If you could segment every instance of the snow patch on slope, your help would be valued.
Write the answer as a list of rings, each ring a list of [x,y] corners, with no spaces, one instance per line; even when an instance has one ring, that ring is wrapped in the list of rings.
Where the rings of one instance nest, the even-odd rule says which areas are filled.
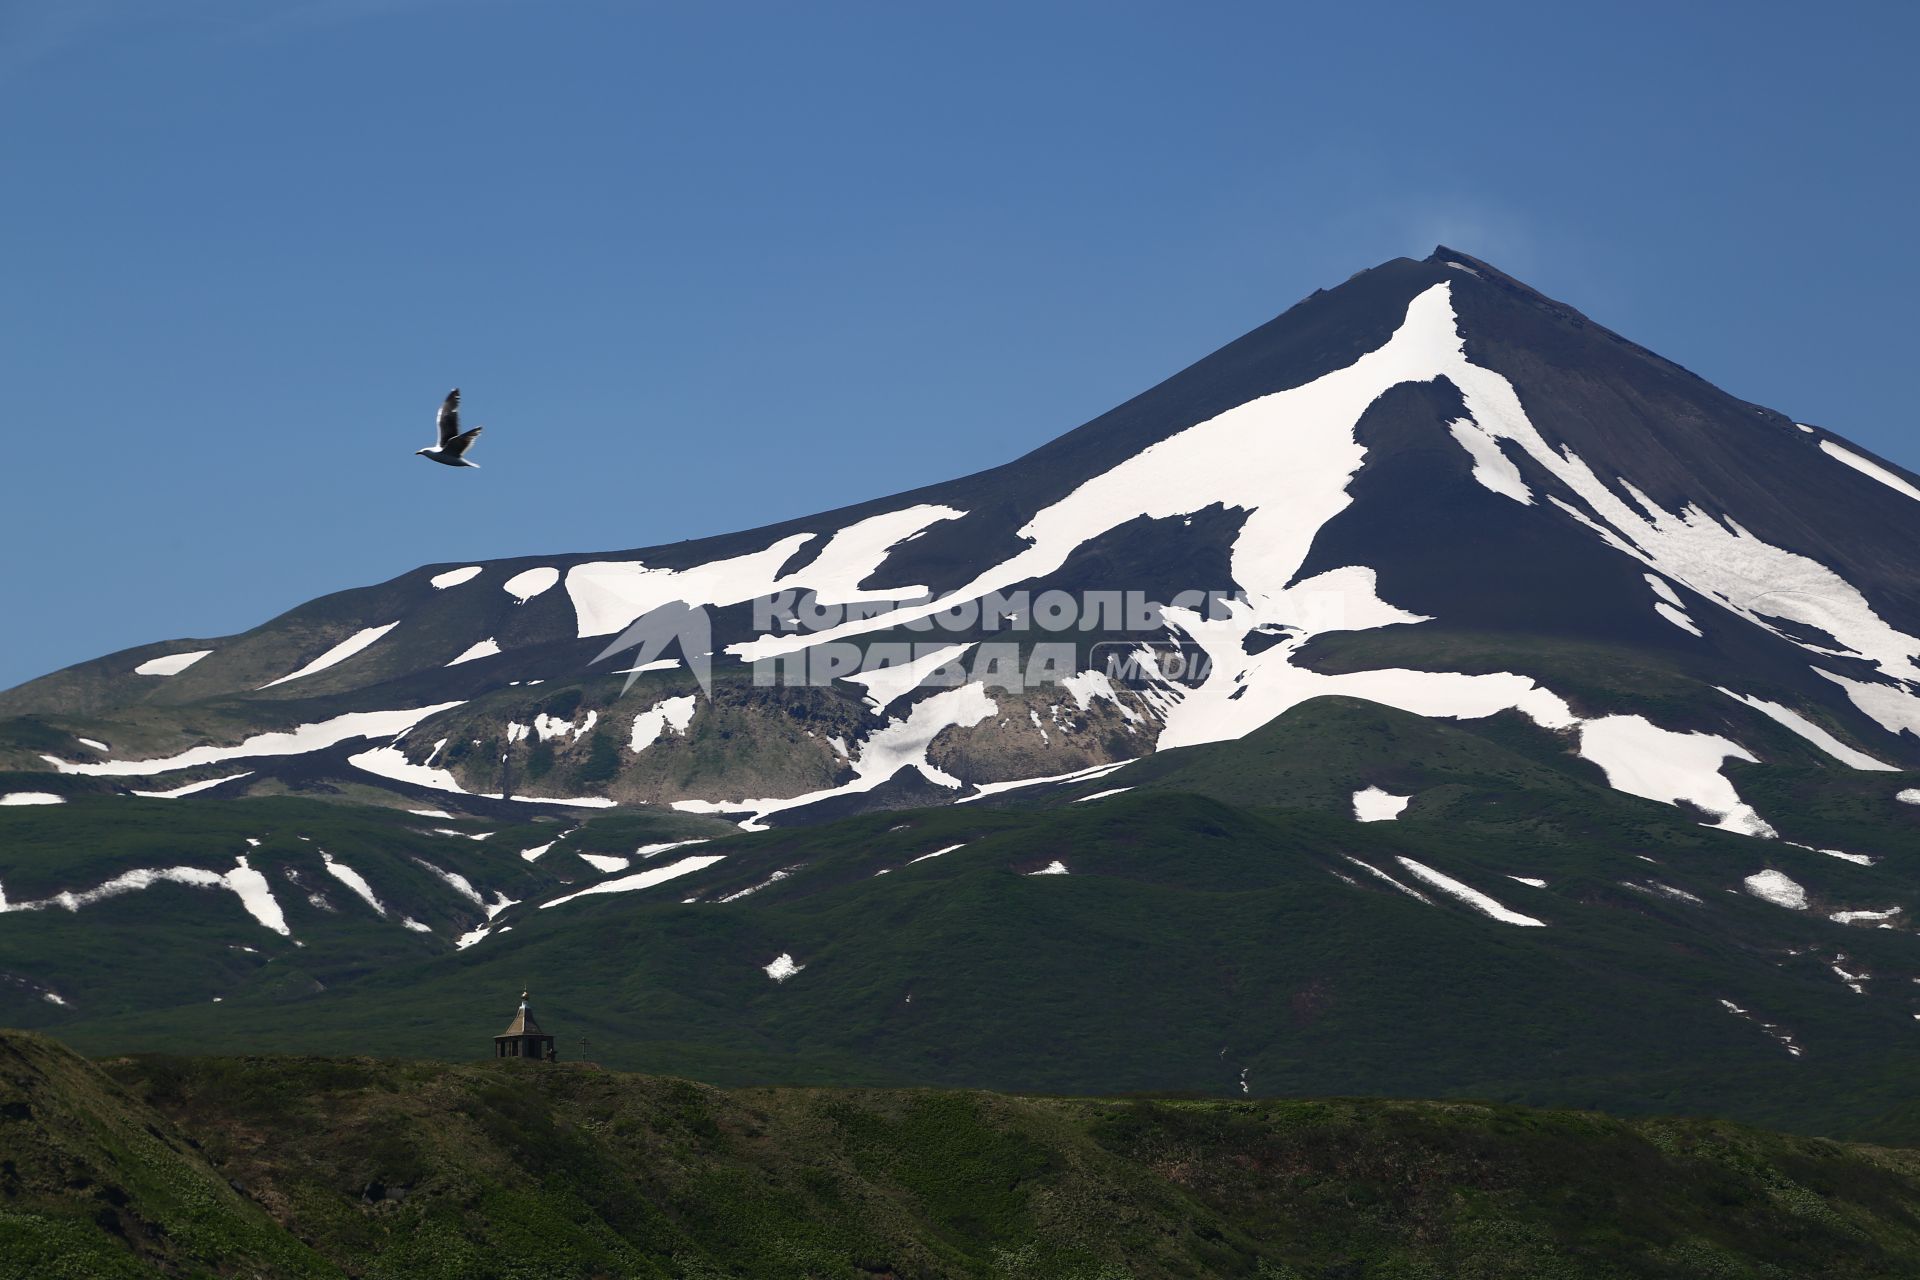
[[[373,749],[348,757],[349,765],[379,777],[454,794],[471,795],[486,799],[507,800],[517,803],[556,805],[591,808],[613,808],[617,802],[606,797],[544,797],[517,795],[509,797],[498,793],[468,792],[449,771],[409,761],[399,749],[390,745]]]
[[[830,606],[877,600],[890,600],[925,595],[928,589],[924,585],[866,590],[857,585],[876,571],[893,547],[918,535],[936,523],[961,518],[968,513],[943,505],[923,504],[863,519],[836,532],[811,563],[772,585],[771,592],[804,588],[814,592],[820,604]]]
[[[790,877],[799,868],[795,866],[776,870],[765,879],[717,899],[717,903],[725,904],[734,902],[757,893],[770,886]]]
[[[20,792],[0,796],[0,807],[52,805],[65,804],[65,798],[56,794],[40,792]]]
[[[483,573],[483,567],[477,565],[454,569],[432,576],[428,581],[435,590],[442,590],[464,584]]]
[[[202,792],[227,782],[253,776],[252,771],[244,771],[239,773],[193,782],[170,790],[152,791],[134,789],[132,795],[147,798],[175,799]]]
[[[725,855],[700,855],[685,858],[668,865],[657,867],[613,880],[599,883],[541,904],[541,909],[555,907],[585,896],[612,893],[638,891],[706,868],[722,860]]]
[[[1857,708],[1892,733],[1898,734],[1904,730],[1920,735],[1920,698],[1895,685],[1864,682],[1837,675],[1815,666],[1814,673],[1842,687]]]
[[[574,566],[566,575],[566,589],[576,609],[578,635],[583,638],[615,634],[655,608],[677,600],[693,606],[735,604],[765,594],[788,558],[815,535],[801,533],[784,538],[760,551],[679,570],[649,567],[641,561],[596,561]]]
[[[264,875],[250,866],[247,857],[243,855],[236,858],[236,867],[223,877],[226,886],[239,897],[244,907],[262,925],[284,936],[290,936],[290,929]]]
[[[1428,905],[1432,905],[1432,900],[1425,895],[1398,880],[1384,870],[1351,855],[1343,854],[1343,858],[1357,868],[1384,882],[1404,894]]]
[[[1776,870],[1769,869],[1747,876],[1743,882],[1747,891],[1754,896],[1779,906],[1794,910],[1805,910],[1808,906],[1808,897],[1804,888],[1785,874]]]
[[[775,982],[782,983],[807,967],[796,962],[790,953],[783,952],[772,961],[763,967],[763,971]]]
[[[850,674],[841,678],[865,687],[867,704],[873,711],[884,712],[900,697],[919,687],[922,682],[941,668],[958,662],[978,642],[968,642],[941,648],[903,663]]]
[[[1353,794],[1352,805],[1356,820],[1362,822],[1396,820],[1410,802],[1411,797],[1394,795],[1376,786],[1370,786]]]
[[[543,713],[537,714],[531,727],[535,739],[542,742],[562,738],[578,739],[584,737],[592,730],[598,719],[598,711],[589,709],[586,714],[584,721],[577,725],[570,719],[563,719]]]
[[[335,860],[331,855],[322,850],[322,856],[327,872],[370,906],[378,916],[384,919],[387,915],[387,909],[361,874],[352,868]]]
[[[1818,443],[1821,450],[1850,467],[1911,498],[1920,501],[1920,489],[1894,472],[1869,459],[1844,448],[1829,439],[1823,439]]]
[[[629,744],[629,751],[639,753],[658,740],[663,733],[669,730],[676,734],[683,734],[688,730],[697,708],[697,698],[691,694],[666,698],[637,716],[633,722]]]
[[[1781,1030],[1777,1024],[1764,1022],[1733,1002],[1722,998],[1718,1003],[1732,1014],[1754,1023],[1784,1047],[1792,1055],[1796,1057],[1802,1056],[1804,1050],[1795,1043],[1791,1034]]]
[[[472,645],[445,665],[448,667],[499,654],[502,650],[494,637],[488,637]]]
[[[1521,927],[1545,927],[1545,922],[1509,909],[1491,897],[1443,873],[1404,856],[1400,856],[1396,859],[1417,878],[1497,921]]]
[[[1642,576],[1659,598],[1676,609],[1684,610],[1685,604],[1667,581],[1658,575],[1649,573]]]
[[[1663,602],[1655,602],[1654,611],[1666,621],[1696,637],[1703,637],[1703,633],[1683,610]]]
[[[179,653],[150,659],[136,666],[133,670],[136,675],[161,677],[178,674],[211,654],[212,650]]]
[[[383,746],[348,757],[349,764],[362,770],[390,780],[458,794],[467,794],[450,771],[412,762],[395,746]]]
[[[965,847],[967,842],[961,842],[921,855],[909,860],[909,865],[945,855]]]
[[[1504,452],[1497,437],[1483,429],[1470,417],[1448,423],[1449,429],[1455,440],[1468,452],[1474,463],[1473,478],[1485,488],[1526,505],[1533,504],[1532,494],[1515,464]]]
[[[1863,922],[1875,923],[1887,921],[1903,914],[1903,908],[1895,907],[1883,910],[1857,910],[1833,912],[1828,918],[1837,923],[1848,924]]]
[[[1792,841],[1786,841],[1785,843],[1852,863],[1856,865],[1869,866],[1875,865],[1876,859],[1872,857],[1829,848],[1821,848]]]
[[[634,856],[642,858],[652,858],[663,852],[708,842],[709,838],[703,837],[690,839],[644,845],[635,849]]]
[[[549,590],[560,580],[558,569],[548,566],[525,570],[511,577],[502,585],[505,592],[515,598],[516,603],[523,604]]]
[[[198,746],[168,758],[140,761],[70,762],[47,757],[61,773],[95,776],[136,776],[169,772],[239,758],[292,755],[321,750],[360,737],[394,737],[434,714],[462,705],[457,701],[406,710],[348,713],[326,721],[255,735],[232,747]]]
[[[486,903],[483,897],[467,878],[459,873],[450,871],[416,857],[412,860],[420,866],[446,883],[463,897],[477,906],[485,907]]]
[[[567,573],[566,586],[575,608],[581,638],[615,634],[659,605],[679,600],[692,606],[722,606],[790,590],[812,590],[823,605],[926,596],[925,586],[863,590],[857,585],[876,572],[893,547],[918,535],[933,524],[967,514],[946,506],[923,504],[870,517],[836,531],[809,564],[784,576],[779,571],[799,550],[818,536],[809,532],[790,535],[757,552],[680,569],[649,566],[640,561],[601,561],[577,565]]]
[[[1737,694],[1723,687],[1715,686],[1716,690],[1761,712],[1819,748],[1837,761],[1857,770],[1898,771],[1896,767],[1880,761],[1843,743],[1835,736],[1792,709],[1751,695]]]
[[[1077,710],[1085,712],[1097,698],[1111,701],[1129,724],[1138,723],[1143,717],[1122,700],[1107,674],[1096,669],[1090,668],[1059,680],[1057,685],[1072,697]]]
[[[259,687],[267,689],[309,676],[337,665],[364,650],[382,638],[398,625],[397,621],[383,625],[364,629],[332,647],[297,670]]]
[[[1688,891],[1666,883],[1657,881],[1649,881],[1643,884],[1629,881],[1621,881],[1622,886],[1640,893],[1664,897],[1697,905],[1703,905],[1702,900],[1696,895]]]
[[[1737,744],[1713,734],[1666,731],[1640,715],[1615,715],[1584,721],[1579,726],[1580,755],[1600,766],[1613,789],[1668,804],[1686,801],[1718,817],[1715,827],[1743,834],[1772,838],[1776,833],[1737,793],[1720,771],[1727,758],[1758,762],[1755,757]]]
[[[43,910],[54,907],[77,913],[84,906],[163,883],[175,883],[197,888],[222,888],[234,893],[248,913],[260,924],[284,936],[291,936],[284,916],[263,874],[250,867],[247,856],[238,856],[233,870],[223,873],[187,866],[131,870],[83,892],[65,891],[45,899],[10,904],[0,891],[0,913]]]

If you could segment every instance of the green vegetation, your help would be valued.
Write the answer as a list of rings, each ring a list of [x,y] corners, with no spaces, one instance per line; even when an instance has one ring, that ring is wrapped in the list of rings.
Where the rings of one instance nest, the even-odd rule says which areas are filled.
[[[583,784],[591,785],[609,782],[617,776],[620,768],[620,759],[617,745],[612,735],[596,729],[589,740],[587,760],[578,768],[576,779]]]
[[[730,1085],[932,1086],[1024,1092],[1468,1097],[1635,1114],[1713,1114],[1789,1131],[1898,1143],[1920,1141],[1909,1060],[1920,996],[1912,928],[1832,915],[1920,907],[1920,870],[1905,859],[1920,810],[1890,799],[1912,777],[1854,774],[1855,796],[1785,765],[1743,767],[1738,783],[1787,834],[1845,818],[1849,845],[1883,859],[1873,866],[1709,829],[1681,809],[1615,793],[1538,727],[1507,717],[1463,727],[1347,699],[1318,699],[1239,742],[1172,751],[1128,768],[1126,793],[1083,804],[1112,777],[976,803],[747,834],[713,818],[647,810],[457,821],[290,797],[158,802],[107,796],[0,812],[0,883],[12,903],[90,887],[132,868],[188,864],[226,871],[243,852],[275,889],[292,936],[270,933],[227,891],[163,884],[81,908],[0,915],[0,1021],[56,1033],[88,1052],[363,1052],[457,1061],[484,1047],[529,985],[563,1055]],[[1401,858],[1443,871],[1547,928],[1502,924],[1414,878]],[[554,901],[596,881],[694,855],[719,860],[651,889]],[[1354,823],[1350,795],[1370,784],[1415,798],[1398,822]],[[1800,912],[1754,898],[1744,880],[1764,868],[1790,875],[1810,896]],[[382,919],[328,873],[322,851],[364,876],[389,909]],[[432,869],[460,873],[487,902],[516,901],[492,920]],[[699,849],[635,859],[637,847],[703,838]],[[776,984],[763,968],[784,953],[804,969]],[[629,862],[603,874],[576,854]],[[1425,890],[1418,901],[1373,873]],[[1029,876],[1058,860],[1069,876]]]
[[[325,1277],[341,1274],[216,1173],[189,1138],[86,1061],[48,1040],[19,1033],[0,1033],[0,1280],[135,1278],[167,1273]]]
[[[42,1037],[12,1033],[0,1037],[0,1278],[172,1274],[235,1276],[821,1278],[1122,1280],[1155,1277],[1561,1277],[1897,1277],[1920,1269],[1920,1154],[1780,1136],[1715,1122],[1639,1121],[1468,1102],[1079,1100],[933,1091],[722,1089],[574,1064],[447,1065],[359,1058],[123,1058],[92,1065]]]
[[[552,771],[555,763],[555,751],[553,745],[545,740],[536,742],[529,748],[524,767],[525,775],[527,779],[536,781],[543,778]]]

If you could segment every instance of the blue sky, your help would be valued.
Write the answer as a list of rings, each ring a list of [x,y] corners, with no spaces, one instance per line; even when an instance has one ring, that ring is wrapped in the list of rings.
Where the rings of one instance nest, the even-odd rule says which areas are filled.
[[[135,642],[240,631],[306,599],[439,561],[635,547],[757,525],[964,474],[1011,458],[1084,421],[1352,271],[1444,241],[1487,259],[1742,396],[1832,428],[1910,467],[1920,467],[1912,387],[1920,261],[1912,231],[1920,121],[1909,61],[1920,27],[1914,4],[1281,4],[521,3],[491,0],[0,0],[0,447],[1,687]],[[457,382],[485,435],[479,471],[453,472],[416,459],[440,395]]]

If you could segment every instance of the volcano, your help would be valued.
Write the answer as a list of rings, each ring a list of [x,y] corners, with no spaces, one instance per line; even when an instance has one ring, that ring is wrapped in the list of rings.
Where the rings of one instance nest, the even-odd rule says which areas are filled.
[[[1017,1089],[1475,1093],[1581,1105],[1700,1107],[1788,1125],[1868,1130],[1903,1103],[1897,1063],[1920,1030],[1920,614],[1920,477],[1826,429],[1738,399],[1477,259],[1446,247],[1356,274],[1108,413],[998,469],[815,517],[662,547],[432,566],[308,603],[239,636],[165,641],[86,662],[0,694],[2,904],[0,1012],[104,1048],[203,1043],[297,1048],[336,1018],[389,1028],[395,1051],[440,1053],[477,968],[520,965],[546,989],[593,991],[607,1043],[644,1065],[728,1079],[980,1084]],[[181,967],[166,991],[79,941],[111,920]],[[214,921],[231,954],[181,960],[182,931]]]

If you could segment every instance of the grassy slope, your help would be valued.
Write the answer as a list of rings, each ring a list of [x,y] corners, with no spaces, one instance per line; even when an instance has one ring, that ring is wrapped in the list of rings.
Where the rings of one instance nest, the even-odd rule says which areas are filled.
[[[134,870],[190,866],[225,874],[242,855],[265,876],[292,932],[287,938],[262,927],[230,892],[164,883],[90,904],[76,913],[56,908],[0,914],[0,1021],[19,1026],[52,1026],[76,1016],[95,1018],[253,997],[278,1002],[350,984],[370,973],[447,953],[458,938],[487,921],[487,912],[428,868],[464,875],[490,902],[546,899],[599,876],[574,854],[731,829],[713,820],[673,814],[607,815],[586,826],[580,815],[534,811],[506,820],[424,817],[396,809],[290,797],[172,801],[89,795],[59,806],[0,808],[0,900],[17,905],[68,891],[85,892]],[[327,868],[328,855],[368,880],[386,911],[381,917]],[[536,863],[520,857],[520,850],[552,846]]]
[[[1239,810],[1199,796],[1145,791],[1032,815],[959,807],[736,839],[722,864],[659,893],[604,896],[531,913],[473,950],[368,972],[351,984],[290,1003],[269,993],[64,1025],[61,1033],[94,1052],[191,1046],[326,1053],[347,1042],[412,1055],[460,1058],[485,1042],[529,982],[565,1053],[729,1083],[931,1084],[1073,1092],[1237,1090],[1244,1068],[1256,1093],[1460,1094],[1631,1111],[1673,1110],[1728,1114],[1785,1128],[1894,1137],[1869,1123],[1905,1099],[1904,1071],[1885,1049],[1912,1036],[1905,934],[1842,926],[1723,891],[1753,868],[1742,839],[1704,831],[1686,861],[1658,872],[1704,899],[1695,906],[1621,889],[1613,877],[1651,869],[1627,852],[1596,873],[1591,849],[1486,847],[1476,836],[1410,821],[1364,825],[1311,813]],[[1371,881],[1338,857],[1344,851],[1388,867],[1399,850],[1497,888],[1506,872],[1552,876],[1552,891],[1509,884],[1498,896],[1548,917],[1550,929],[1514,929],[1455,905],[1418,903]],[[1874,996],[1854,996],[1809,947],[1849,947],[1875,966]],[[1717,1003],[1728,997],[1786,1026],[1809,1051],[1800,1059]],[[789,879],[733,904],[679,902],[688,892],[720,897],[783,866],[801,867]],[[1792,849],[1798,876],[1858,877],[1865,869]],[[784,951],[807,967],[782,985],[759,968]],[[1057,857],[1074,869],[1066,878],[1021,875]],[[964,840],[968,847],[924,863],[910,858]]]
[[[534,905],[587,878],[573,847],[614,854],[660,837],[642,816],[595,816],[531,867],[512,851],[553,838],[556,822],[475,841],[421,836],[390,812],[355,818],[339,806],[307,804],[300,819],[344,824],[318,836],[390,895],[407,886],[441,937],[432,943],[355,909],[293,920],[302,949],[268,939],[227,900],[225,934],[173,907],[221,898],[170,886],[96,907],[0,920],[0,971],[44,977],[55,960],[123,998],[61,986],[76,1004],[58,1009],[22,988],[0,1016],[45,1028],[92,1052],[199,1049],[331,1052],[348,1043],[379,1053],[457,1059],[483,1047],[529,983],[565,1054],[729,1084],[931,1085],[1083,1093],[1186,1091],[1271,1094],[1465,1096],[1614,1110],[1713,1113],[1785,1129],[1905,1142],[1920,1139],[1920,1119],[1905,1111],[1920,967],[1909,928],[1844,927],[1828,913],[1920,903],[1920,871],[1897,854],[1908,805],[1861,809],[1861,848],[1873,822],[1887,859],[1873,868],[1704,828],[1677,808],[1619,795],[1530,724],[1440,724],[1346,699],[1322,699],[1239,742],[1177,752],[1010,807],[979,803],[718,839],[698,850],[721,863],[651,891],[587,897],[548,911]],[[5,853],[26,886],[77,856],[92,875],[134,857],[97,822],[70,854],[57,835],[126,801],[0,814],[0,831],[44,829],[38,854]],[[1397,871],[1401,854],[1445,871],[1549,922],[1545,930],[1499,924],[1435,893],[1431,906],[1400,895],[1345,859]],[[406,858],[401,840],[438,840],[425,854],[465,870],[482,890],[525,899],[479,947],[452,955],[445,940],[478,917]],[[244,831],[310,830],[261,819],[289,800],[152,805],[186,838],[217,819],[228,846]],[[1776,867],[1809,889],[1811,910],[1791,912],[1742,892],[1744,877]],[[1350,793],[1372,783],[1416,798],[1399,822],[1353,823]],[[1821,794],[1795,770],[1774,766],[1741,774],[1758,798],[1776,778],[1783,806]],[[312,857],[312,845],[268,840],[255,860]],[[785,951],[806,969],[778,986],[760,968]],[[1088,805],[1072,802],[1123,778],[1135,789]],[[791,875],[745,899],[720,902],[779,870]],[[1761,1022],[1782,1026],[1806,1052],[1792,1058]],[[239,938],[282,953],[267,961],[230,948]],[[1877,773],[1862,783],[1884,793],[1912,779]],[[1834,966],[1874,975],[1858,995]],[[1068,877],[1024,876],[1058,858]]]
[[[363,1059],[119,1059],[94,1067],[41,1037],[0,1036],[1,1277],[152,1274],[272,1276],[467,1277],[957,1277],[1112,1280],[1128,1277],[1858,1277],[1911,1275],[1920,1265],[1920,1156],[1699,1122],[1639,1121],[1466,1103],[1319,1101],[1094,1101],[926,1091],[715,1089],[670,1079],[609,1073],[583,1064],[458,1066]]]
[[[52,1042],[26,1033],[0,1034],[0,1279],[9,1280],[132,1278],[163,1274],[331,1277],[341,1273],[278,1226],[260,1206],[242,1196],[206,1163],[194,1140],[145,1106],[93,1065]]]
[[[519,827],[461,822],[468,833],[492,832],[485,842],[428,830],[450,824],[399,812],[288,798],[192,802],[89,797],[58,806],[9,809],[0,820],[0,886],[15,905],[66,891],[87,891],[133,870],[187,866],[227,873],[242,855],[266,877],[293,935],[285,938],[259,925],[227,891],[162,884],[88,905],[76,913],[57,908],[9,912],[0,921],[0,989],[0,1015],[15,1025],[43,1025],[69,1015],[105,1016],[255,994],[264,999],[291,999],[445,951],[453,939],[485,920],[485,913],[422,864],[456,872],[516,899],[558,890],[555,873],[517,857],[517,849],[554,839],[563,827],[551,817]],[[326,868],[328,854],[373,881],[387,913],[382,919]],[[64,1008],[41,999],[42,988],[60,995]],[[409,918],[433,930],[422,934],[400,925]]]

